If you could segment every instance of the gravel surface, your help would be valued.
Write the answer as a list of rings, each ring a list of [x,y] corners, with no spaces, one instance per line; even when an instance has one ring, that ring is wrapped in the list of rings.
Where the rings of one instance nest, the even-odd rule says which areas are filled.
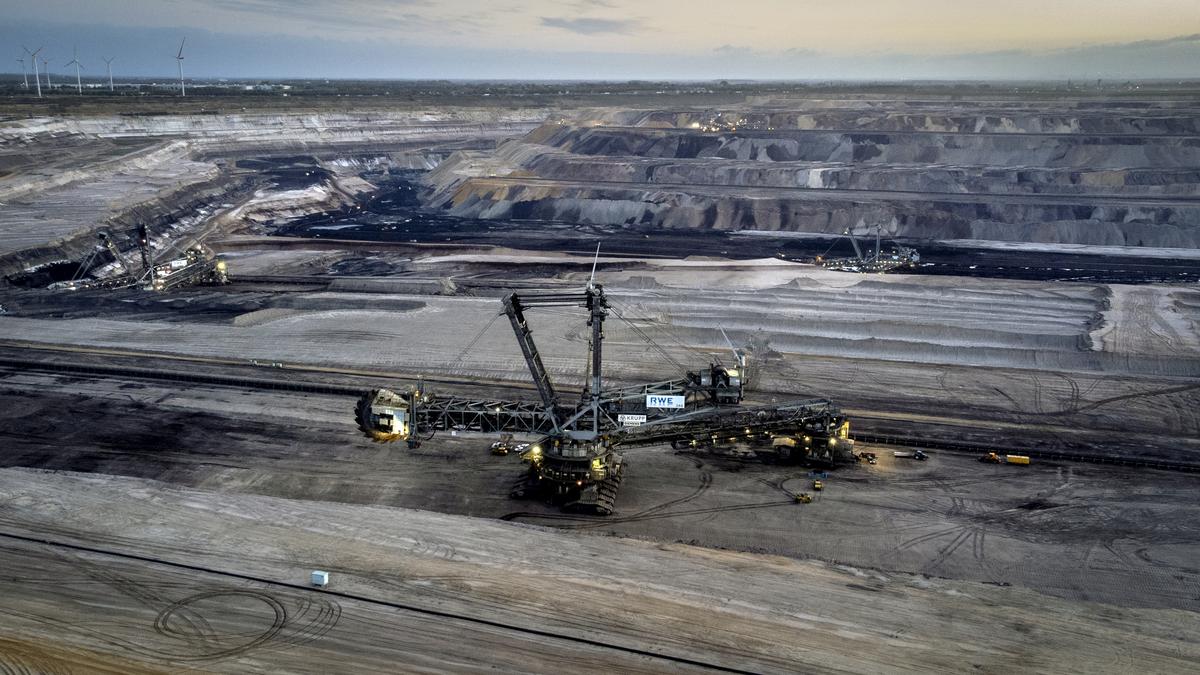
[[[516,456],[496,457],[487,452],[492,436],[440,434],[416,450],[368,441],[354,427],[351,398],[32,374],[9,373],[1,379],[3,465],[137,477],[229,494],[245,493],[314,501],[413,508],[548,526],[583,533],[608,534],[843,563],[858,567],[1024,587],[1069,600],[1103,602],[1123,606],[1200,610],[1200,573],[1191,562],[1200,552],[1199,508],[1192,497],[1200,478],[1186,474],[1040,462],[1028,467],[982,465],[972,457],[938,452],[927,463],[891,459],[891,449],[864,447],[881,455],[880,464],[845,467],[831,474],[813,505],[795,505],[791,494],[812,489],[807,469],[675,452],[663,447],[625,450],[630,465],[612,518],[569,515],[540,502],[509,500],[506,493],[522,468]],[[75,418],[106,422],[66,427],[38,411],[65,409]]]
[[[678,664],[578,642],[579,638],[755,672],[833,671],[959,672],[966,669],[1110,672],[1135,667],[1156,672],[1187,672],[1200,654],[1195,613],[1170,610],[1140,610],[1058,600],[1025,590],[858,569],[851,566],[543,530],[520,525],[431,513],[199,492],[131,479],[0,470],[0,525],[5,531],[202,567],[223,575],[3,538],[6,639],[21,647],[4,659],[48,667],[93,651],[144,668],[198,667],[207,670],[305,670],[339,668],[347,661],[416,670],[519,670],[584,672],[595,669],[678,670]],[[334,595],[303,589],[311,569],[330,570]],[[431,619],[422,609],[463,617]],[[553,632],[558,639],[535,636],[530,630]]]

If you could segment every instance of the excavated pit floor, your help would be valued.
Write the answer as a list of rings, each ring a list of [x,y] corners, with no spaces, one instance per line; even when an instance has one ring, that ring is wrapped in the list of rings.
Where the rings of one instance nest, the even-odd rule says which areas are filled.
[[[0,555],[5,570],[0,669],[105,671],[370,669],[683,670],[689,665],[646,655],[661,652],[748,671],[1191,670],[1199,654],[1200,532],[1193,474],[1038,461],[1032,467],[992,466],[963,454],[935,453],[927,463],[893,459],[890,448],[869,446],[882,460],[834,471],[812,505],[794,504],[792,493],[812,488],[808,470],[654,447],[628,450],[629,470],[613,517],[600,519],[505,497],[521,463],[487,453],[492,437],[439,434],[416,449],[370,442],[354,427],[353,398],[110,376],[65,375],[14,366],[0,369]],[[921,267],[905,275],[864,278],[794,264],[817,255],[850,255],[849,243],[826,238],[460,218],[422,208],[414,170],[390,171],[385,191],[345,199],[341,211],[284,199],[244,233],[287,236],[221,236],[235,284],[158,296],[136,292],[59,294],[8,287],[0,289],[0,350],[6,358],[240,374],[247,364],[278,377],[398,387],[419,374],[522,382],[528,375],[503,320],[488,328],[508,283],[579,286],[587,277],[596,240],[605,241],[598,272],[623,314],[666,343],[668,356],[693,369],[726,347],[721,331],[764,344],[755,401],[825,394],[845,407],[858,430],[964,440],[984,445],[1200,462],[1200,269],[1196,258],[1155,251],[1083,255],[1051,244],[1036,250],[923,243]],[[119,187],[132,200],[220,157],[268,177],[267,201],[329,180],[307,145],[331,156],[370,155],[357,126],[308,128],[289,116],[285,136],[237,119],[195,155],[163,153],[157,166],[129,162],[151,146],[140,136],[193,134],[172,122],[83,144],[89,177],[63,174],[42,205],[15,180],[32,178],[28,151],[10,152],[1,168],[14,205],[0,221],[0,252],[40,245],[112,214],[89,206],[98,190]],[[429,168],[421,147],[486,154],[494,137],[525,132],[537,121],[528,111],[480,124],[389,119],[384,131],[398,167]],[[914,117],[863,111],[898,102],[830,102],[829,114],[762,120],[876,132],[923,124],[965,132],[995,106],[911,102]],[[1064,139],[1077,133],[1140,135],[1145,105],[1096,111],[1002,109],[995,123]],[[533,319],[549,368],[569,389],[578,383],[586,344],[579,315],[547,311]],[[628,383],[678,376],[678,369],[616,319],[607,325],[609,377]],[[1182,101],[1156,110],[1146,136],[1174,135],[1194,145],[1194,115]],[[1190,169],[1141,168],[1125,180],[1159,172],[1184,206],[1195,202]],[[689,125],[692,117],[612,113],[611,128]],[[333,569],[336,589],[363,595],[337,598],[304,589],[309,570]],[[921,171],[894,172],[882,161],[845,178],[923,180]],[[443,387],[449,393],[533,396],[527,389],[476,384]],[[80,137],[70,136],[47,159],[51,173],[70,161]],[[631,160],[629,165],[690,172],[704,161],[673,162]],[[574,158],[585,174],[626,161],[623,153],[605,162]],[[434,619],[394,606],[403,602],[456,615]],[[1059,181],[1070,167],[1050,167],[1030,179]],[[536,637],[526,627],[563,629],[570,637]],[[1170,145],[1171,138],[1127,139],[1127,146]],[[972,180],[971,164],[938,178]],[[1007,129],[989,129],[990,143],[1007,143]],[[236,360],[240,367],[180,359]],[[72,223],[40,212],[60,208]],[[148,352],[133,359],[104,350]],[[1130,185],[1130,197],[1158,188]]]
[[[312,215],[269,227],[272,234],[309,239],[402,245],[501,246],[531,251],[584,252],[599,239],[606,254],[649,257],[714,256],[735,260],[774,257],[784,260],[809,262],[816,258],[850,258],[856,254],[848,238],[759,231],[747,233],[577,224],[564,222],[461,218],[424,208],[417,197],[420,187],[414,180],[420,172],[410,172],[390,177],[382,190],[348,211]],[[897,273],[970,277],[1127,283],[1186,282],[1200,280],[1200,261],[1189,257],[1138,256],[1134,248],[1125,255],[1098,255],[1054,250],[1052,245],[1042,251],[971,248],[967,241],[950,246],[932,242],[900,241],[918,248],[922,259],[913,269],[899,269]],[[873,251],[874,237],[860,235],[859,242],[864,251]],[[885,238],[880,247],[885,253],[894,246],[894,242]]]
[[[672,544],[548,531],[523,525],[402,509],[355,506],[186,489],[146,480],[0,469],[0,516],[5,625],[2,660],[10,669],[36,671],[84,668],[95,673],[193,669],[239,671],[370,670],[572,672],[681,672],[721,668],[744,672],[834,672],[1014,670],[1099,672],[1137,667],[1159,672],[1186,672],[1197,657],[1195,612],[1064,601],[1024,589]],[[332,571],[325,593],[306,585],[313,567]]]
[[[0,381],[5,466],[140,478],[217,493],[263,495],[308,501],[411,508],[550,526],[556,529],[819,560],[862,568],[1033,589],[1058,598],[1134,607],[1200,609],[1200,528],[1193,496],[1197,478],[1191,475],[1041,462],[1029,467],[983,465],[966,456],[936,452],[928,462],[895,459],[882,447],[880,464],[848,467],[831,473],[812,505],[795,504],[792,493],[812,490],[808,470],[653,448],[628,450],[629,469],[614,516],[607,518],[567,514],[539,502],[507,499],[507,488],[522,469],[517,456],[492,457],[487,436],[441,434],[414,451],[401,444],[377,444],[358,435],[350,414],[351,398],[7,372]],[[67,428],[37,412],[52,409],[69,410],[72,418],[106,421]],[[53,433],[53,447],[42,440]]]

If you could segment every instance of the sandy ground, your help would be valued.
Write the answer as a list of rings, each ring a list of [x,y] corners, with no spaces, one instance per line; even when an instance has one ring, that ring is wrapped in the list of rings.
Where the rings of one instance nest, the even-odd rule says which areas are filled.
[[[6,470],[0,472],[1,520],[5,533],[40,537],[206,568],[216,574],[6,538],[0,541],[8,572],[3,579],[9,660],[44,667],[100,651],[117,664],[146,668],[196,667],[208,670],[309,670],[339,667],[347,659],[410,670],[483,669],[577,672],[596,668],[674,671],[679,665],[571,641],[575,637],[756,672],[833,671],[959,672],[963,669],[1113,672],[1135,667],[1157,672],[1186,672],[1200,655],[1196,614],[1169,610],[1136,610],[1055,600],[1026,590],[859,570],[848,566],[541,530],[527,526],[416,511],[369,508],[183,490],[138,480]],[[333,594],[301,589],[313,567],[331,571]],[[559,641],[525,633],[534,628],[564,636]],[[437,610],[463,619],[427,617],[421,610]],[[510,628],[480,627],[480,619],[499,622]]]
[[[0,182],[0,246],[0,254],[46,244],[73,234],[95,228],[135,204],[178,192],[189,186],[214,178],[219,173],[213,164],[192,159],[190,145],[176,141],[166,143],[149,151],[139,150],[117,161],[105,160],[94,166],[74,164],[71,170],[59,166],[57,175],[47,179],[52,189],[45,189],[44,185],[7,197],[3,195],[4,183]]]
[[[1200,290],[1184,287],[1138,286],[1111,285],[1110,308],[1104,312],[1104,323],[1093,335],[1093,340],[1099,340],[1102,350],[1116,353],[1184,355],[1194,358],[1200,353]]]
[[[1092,255],[1187,259],[1200,260],[1200,250],[1193,249],[1131,246],[1100,246],[1077,244],[1063,244],[960,239],[962,240],[939,240],[939,244],[949,246],[975,249],[986,248],[1001,250],[1010,250],[1040,252],[1051,252]]]
[[[613,517],[600,519],[506,497],[520,461],[487,453],[490,436],[440,435],[416,449],[370,442],[353,426],[353,398],[120,378],[76,377],[5,367],[0,376],[0,671],[241,672],[417,671],[655,672],[721,668],[754,672],[1191,672],[1200,657],[1200,537],[1195,475],[1043,462],[1024,468],[978,464],[973,457],[937,452],[929,462],[904,462],[880,447],[881,462],[836,470],[813,504],[795,504],[792,493],[813,488],[807,470],[650,447],[628,450],[629,470]],[[604,256],[601,276],[616,310],[605,326],[607,377],[625,383],[674,377],[728,351],[722,333],[757,346],[754,402],[824,394],[843,405],[859,430],[935,435],[986,444],[1200,461],[1200,291],[1182,284],[1147,286],[840,274],[780,261],[650,260]],[[526,368],[499,309],[504,280],[582,283],[591,257],[501,250],[436,256],[356,245],[361,273],[396,275],[364,288],[261,282],[153,296],[1,290],[0,341],[142,350],[175,357],[140,361],[146,367],[238,370],[191,356],[281,364],[279,377],[361,377],[373,386],[422,374],[527,381]],[[212,157],[252,156],[256,148],[365,148],[361,116],[290,116],[28,122],[0,134],[0,153],[16,170],[0,183],[0,254],[48,241],[212,174],[216,165],[190,153],[199,142]],[[534,119],[526,112],[449,119],[400,114],[367,121],[392,149],[527,131]],[[580,311],[555,309],[530,312],[546,365],[567,391],[582,377],[586,338]],[[238,251],[228,256],[236,274],[324,274],[348,256],[330,248]],[[480,282],[419,291],[404,276]],[[308,573],[317,567],[334,573],[327,593],[308,587]],[[127,363],[114,355],[62,353],[54,358]],[[325,194],[297,193],[271,206],[278,211]],[[38,155],[35,140],[53,136],[55,153]],[[358,373],[318,373],[309,367],[354,368]],[[1074,203],[1082,197],[1063,194],[1042,201]]]
[[[0,379],[2,465],[129,476],[224,493],[245,493],[325,502],[411,508],[542,525],[589,534],[612,535],[838,562],[859,567],[1023,587],[1068,600],[1101,602],[1124,606],[1200,610],[1200,573],[1191,562],[1200,552],[1197,506],[1191,497],[1200,478],[1181,474],[1041,462],[1027,468],[981,465],[973,457],[941,453],[922,463],[892,459],[889,448],[868,448],[881,454],[880,464],[847,467],[830,474],[815,504],[796,505],[790,495],[812,489],[807,469],[675,452],[664,446],[626,450],[630,468],[612,518],[568,515],[539,502],[508,500],[506,492],[522,468],[515,456],[495,457],[486,452],[491,436],[440,434],[417,449],[371,442],[358,433],[350,414],[353,398],[11,372]],[[37,412],[49,409],[70,410],[75,418],[107,422],[67,428]]]
[[[619,382],[657,381],[705,366],[713,354],[728,354],[722,328],[738,343],[758,343],[752,396],[760,400],[818,395],[832,398],[856,415],[952,423],[955,437],[985,432],[995,441],[1065,450],[1111,447],[1113,452],[1179,458],[1200,456],[1200,341],[1196,331],[1200,292],[1183,285],[1129,286],[905,276],[861,277],[782,263],[645,267],[602,274],[616,312],[606,323],[606,374]],[[526,368],[499,307],[504,277],[484,296],[296,290],[277,292],[196,289],[161,298],[125,298],[91,302],[82,297],[19,293],[2,302],[11,312],[0,319],[0,339],[136,349],[182,355],[353,368],[414,376],[444,374],[528,381]],[[533,310],[531,317],[546,366],[565,387],[582,378],[585,347],[581,312],[568,309]],[[328,266],[338,252],[283,251],[239,256],[255,269],[277,273]],[[489,279],[478,263],[422,263],[420,275]],[[662,353],[644,340],[633,324],[663,348]],[[579,280],[589,267],[572,267],[569,275]],[[529,266],[546,276],[546,265]]]

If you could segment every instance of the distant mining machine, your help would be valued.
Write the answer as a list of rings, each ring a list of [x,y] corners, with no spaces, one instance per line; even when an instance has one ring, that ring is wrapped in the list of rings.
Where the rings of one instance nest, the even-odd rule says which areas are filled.
[[[185,286],[202,285],[223,285],[229,283],[226,263],[200,244],[187,249],[182,256],[152,266],[142,281],[144,290],[163,291]]]
[[[72,279],[53,283],[48,288],[53,290],[114,289],[129,288],[137,285],[139,277],[114,242],[108,231],[102,230],[97,233],[98,244],[80,264]],[[90,278],[84,276],[97,267],[104,252],[110,253],[115,265],[120,269],[120,273],[114,275]]]
[[[851,258],[827,258],[822,255],[815,261],[827,269],[859,273],[884,273],[906,268],[915,268],[920,261],[920,256],[915,248],[894,244],[890,251],[882,251],[882,226],[876,226],[876,233],[873,250],[864,251],[857,238],[849,228],[842,235],[849,238],[856,255]]]
[[[801,446],[772,451],[781,461],[820,462],[854,461],[845,416],[828,400],[815,399],[752,407],[742,405],[748,363],[745,353],[734,349],[735,364],[727,367],[718,360],[676,379],[622,388],[603,389],[603,324],[612,309],[601,285],[590,283],[582,293],[509,293],[502,303],[540,399],[538,403],[484,400],[435,395],[416,387],[402,393],[385,390],[370,391],[360,400],[357,415],[362,430],[379,441],[407,440],[413,446],[425,435],[444,430],[526,433],[542,436],[522,455],[528,466],[510,494],[516,498],[540,497],[568,508],[611,514],[626,463],[618,448],[670,443],[675,448],[711,447],[719,443],[745,441],[769,444],[777,435],[807,439]],[[530,331],[526,310],[543,307],[582,307],[588,311],[588,373],[580,399],[568,403],[551,380]]]
[[[226,263],[200,244],[188,248],[180,257],[157,263],[153,261],[148,230],[145,225],[139,225],[137,232],[137,243],[141,260],[141,267],[138,271],[126,258],[107,231],[99,231],[98,236],[100,245],[81,263],[75,276],[69,281],[57,282],[48,286],[52,290],[72,290],[140,288],[144,290],[161,291],[192,285],[218,285],[228,283]],[[97,258],[104,250],[109,253],[120,270],[119,274],[89,278],[85,276],[95,268]]]

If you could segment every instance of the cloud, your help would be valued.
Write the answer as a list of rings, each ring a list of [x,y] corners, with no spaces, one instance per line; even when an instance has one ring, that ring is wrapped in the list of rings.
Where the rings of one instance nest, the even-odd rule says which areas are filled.
[[[310,14],[323,17],[340,15],[372,10],[376,11],[387,10],[390,6],[401,5],[431,5],[430,0],[353,0],[349,2],[331,3],[326,0],[199,0],[205,4],[241,12],[264,14],[278,16],[282,14]]]
[[[541,17],[541,26],[561,29],[583,35],[620,34],[627,35],[637,32],[639,25],[639,21],[623,19],[583,18]]]
[[[792,47],[794,48],[789,48],[783,51],[784,55],[791,58],[807,58],[819,56],[821,52],[809,49]]]
[[[1184,35],[1155,40],[1145,40],[1122,43],[1112,43],[1069,48],[1061,51],[1074,51],[1094,49],[1150,49],[1175,46],[1190,46],[1194,43],[1200,43],[1200,33]]]
[[[713,49],[715,53],[726,55],[747,55],[755,53],[751,48],[734,46],[729,44],[725,44]]]
[[[329,2],[325,0],[189,0],[195,4],[243,15],[254,25],[263,27],[302,26],[305,32],[322,31],[376,33],[382,30],[404,28],[415,30],[446,29],[448,24],[428,14],[428,10],[437,8],[431,0],[347,0],[343,2]]]
[[[822,56],[820,52],[812,50],[799,48],[790,48],[782,50],[759,50],[747,47],[726,44],[713,49],[713,52],[721,56],[731,58],[742,58],[764,60],[784,60],[807,59]]]

